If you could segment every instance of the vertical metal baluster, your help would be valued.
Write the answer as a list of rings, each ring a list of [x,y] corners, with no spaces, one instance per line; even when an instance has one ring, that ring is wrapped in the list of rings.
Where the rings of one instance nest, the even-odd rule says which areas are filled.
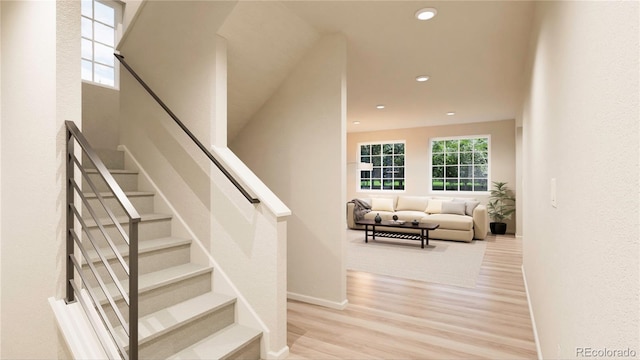
[[[74,281],[74,268],[70,257],[74,256],[74,242],[71,232],[74,231],[74,225],[75,221],[73,212],[71,206],[74,202],[74,190],[70,180],[74,178],[74,165],[73,161],[74,151],[74,140],[70,131],[67,128],[66,135],[67,146],[66,183],[66,254],[65,258],[66,262],[66,303],[70,303],[75,301],[74,291],[71,282]]]
[[[129,296],[130,300],[129,319],[129,355],[131,360],[138,360],[138,227],[140,219],[129,219],[129,248],[129,268],[130,272],[129,285]]]

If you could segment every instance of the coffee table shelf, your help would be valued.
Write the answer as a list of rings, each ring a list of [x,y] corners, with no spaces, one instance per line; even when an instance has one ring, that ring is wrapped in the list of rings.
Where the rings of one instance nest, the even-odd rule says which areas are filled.
[[[365,226],[365,242],[368,243],[368,239],[371,231],[372,240],[375,240],[375,236],[390,238],[413,240],[419,240],[421,243],[421,248],[425,248],[425,243],[429,246],[429,230],[434,230],[438,228],[440,224],[420,223],[417,225],[407,222],[401,224],[390,220],[384,220],[377,224],[374,220],[366,219],[362,220],[356,221],[356,224]],[[417,229],[421,231],[419,234],[388,231],[386,229],[382,231],[377,231],[376,226],[383,226],[387,228]]]

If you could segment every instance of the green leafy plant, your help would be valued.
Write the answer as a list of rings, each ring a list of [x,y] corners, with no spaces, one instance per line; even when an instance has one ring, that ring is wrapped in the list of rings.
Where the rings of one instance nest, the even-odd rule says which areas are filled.
[[[515,212],[515,199],[511,194],[511,190],[507,187],[506,182],[501,182],[493,181],[493,188],[490,192],[489,202],[487,207],[488,215],[496,222],[502,222],[506,219],[510,219],[512,214]]]

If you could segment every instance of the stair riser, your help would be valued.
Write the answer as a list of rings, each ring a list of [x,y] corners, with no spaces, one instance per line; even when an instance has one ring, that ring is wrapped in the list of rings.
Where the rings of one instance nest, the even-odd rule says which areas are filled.
[[[102,161],[108,169],[124,169],[124,151],[101,149],[95,149],[98,156]],[[88,158],[84,152],[82,157],[83,161],[82,163],[85,168],[93,169],[95,167]]]
[[[257,360],[261,358],[261,339],[262,338],[258,337],[244,346],[234,352],[228,356],[221,359],[222,360],[246,360],[248,359]]]
[[[186,348],[231,324],[235,322],[235,311],[233,303],[193,321],[181,324],[179,327],[152,340],[139,345],[139,357],[143,359],[165,359],[171,355]]]
[[[143,221],[138,224],[138,235],[139,241],[149,240],[159,238],[167,237],[171,236],[171,219],[162,219],[164,220],[150,221]],[[115,225],[109,225],[104,227],[113,242],[117,245],[125,243]],[[95,227],[91,227],[90,232],[101,248],[102,247],[109,246],[101,233],[99,228]],[[129,227],[128,222],[124,224],[121,224],[127,235],[129,234]],[[91,246],[89,243],[87,246]]]
[[[112,175],[123,191],[136,191],[138,188],[137,180],[138,182],[137,174],[122,174],[114,173]],[[110,190],[106,183],[99,174],[88,174],[89,178],[92,182],[99,192],[110,192]],[[83,177],[83,189],[88,192],[92,191],[86,180]]]
[[[154,209],[154,195],[146,195],[144,196],[129,196],[130,201],[139,214],[152,213]],[[115,197],[102,197],[107,207],[112,211],[115,216],[125,216],[126,214],[122,206]],[[88,202],[90,206],[99,218],[108,216],[106,211],[100,202],[97,198],[89,198]],[[83,209],[83,218],[90,218],[91,215],[88,209]]]
[[[141,253],[138,258],[139,264],[139,273],[140,275],[164,269],[170,267],[188,263],[190,260],[190,248],[189,243],[181,246],[149,252]],[[119,279],[125,279],[126,275],[120,263],[115,259],[110,259],[109,264]],[[111,278],[101,261],[94,262],[99,274],[105,283],[112,283]],[[91,287],[98,286],[97,282],[91,273],[88,265],[84,265],[83,267],[87,273],[87,278]],[[124,259],[128,264],[129,259],[127,255]]]
[[[167,307],[187,300],[193,297],[204,294],[211,291],[211,271],[203,274],[193,277],[165,286],[148,291],[143,292],[139,294],[139,317],[141,317],[160,310]],[[102,305],[110,322],[115,326],[120,325],[116,318],[114,313],[109,304]],[[116,304],[126,319],[128,319],[129,310],[123,300],[117,300]]]

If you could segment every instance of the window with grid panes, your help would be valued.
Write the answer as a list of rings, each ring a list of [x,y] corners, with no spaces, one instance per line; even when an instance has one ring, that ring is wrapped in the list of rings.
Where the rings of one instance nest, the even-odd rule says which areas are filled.
[[[482,136],[447,138],[437,138],[431,139],[431,191],[457,192],[488,192],[489,180],[490,136]]]
[[[401,191],[405,190],[405,142],[396,141],[396,142],[373,143],[359,144],[359,161],[363,163],[370,163],[374,166],[372,171],[362,170],[359,173],[359,190],[363,191],[376,190],[392,190]]]
[[[105,0],[81,0],[81,74],[83,80],[111,87],[117,87],[117,70],[113,53],[115,50],[117,31],[117,26],[120,21],[121,13],[121,5],[117,2]]]

